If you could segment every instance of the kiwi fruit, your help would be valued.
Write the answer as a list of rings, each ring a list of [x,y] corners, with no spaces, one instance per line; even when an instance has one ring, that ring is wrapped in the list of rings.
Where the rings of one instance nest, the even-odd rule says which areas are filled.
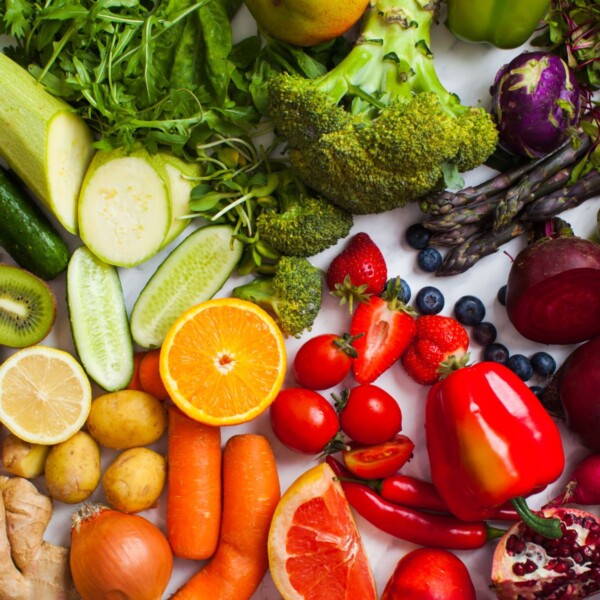
[[[0,263],[0,344],[15,348],[21,348],[35,344],[44,339],[50,331],[56,319],[56,299],[54,293],[47,283],[31,273],[21,268]]]

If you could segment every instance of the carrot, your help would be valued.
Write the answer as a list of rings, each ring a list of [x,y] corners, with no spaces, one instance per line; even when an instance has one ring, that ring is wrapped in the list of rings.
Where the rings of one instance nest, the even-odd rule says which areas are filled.
[[[280,497],[280,485],[273,451],[266,437],[256,434],[239,434],[230,438],[226,444],[223,455],[223,516],[220,539],[215,556],[171,597],[175,600],[246,600],[251,598],[268,570],[268,533],[273,514]]]
[[[168,485],[166,509],[166,526],[167,536],[174,555],[182,558],[201,560],[206,559],[213,555],[218,543],[221,523],[222,503],[221,465],[222,461],[220,428],[206,425],[190,418],[172,404],[168,409]]]
[[[127,389],[141,391],[143,391],[140,381],[139,370],[141,361],[143,357],[146,353],[145,351],[139,351],[134,353],[134,371],[131,379],[128,385],[127,384]]]
[[[140,363],[139,370],[139,380],[142,390],[160,400],[165,401],[169,399],[169,395],[160,376],[160,349],[154,349],[146,352]]]

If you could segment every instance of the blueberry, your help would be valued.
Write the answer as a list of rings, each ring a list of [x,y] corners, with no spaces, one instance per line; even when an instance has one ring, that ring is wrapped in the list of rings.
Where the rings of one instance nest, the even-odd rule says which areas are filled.
[[[408,282],[400,278],[400,288],[398,291],[397,296],[400,301],[407,304],[410,300],[412,295],[412,291]],[[388,286],[392,285],[396,286],[396,278],[390,279],[386,282],[386,291]]]
[[[529,358],[521,354],[514,354],[509,357],[507,364],[508,368],[512,370],[518,377],[524,381],[528,381],[532,377],[534,372]]]
[[[477,297],[470,295],[465,295],[457,300],[454,306],[454,316],[458,322],[466,326],[475,326],[482,322],[486,313],[485,307],[482,301]]]
[[[507,285],[502,285],[499,289],[497,293],[497,298],[499,302],[502,306],[506,306],[506,299]]]
[[[544,351],[540,351],[532,355],[530,359],[531,365],[535,373],[543,377],[551,376],[556,370],[556,361],[551,355]]]
[[[435,272],[440,266],[442,262],[442,254],[435,248],[431,247],[427,247],[421,250],[420,250],[417,256],[417,264],[423,271],[430,272]]]
[[[529,388],[536,396],[536,397],[540,398],[543,392],[543,387],[537,385],[534,385],[529,387]]]
[[[509,357],[509,351],[507,347],[500,343],[495,342],[485,347],[483,355],[485,360],[495,362],[502,364],[507,364]]]
[[[415,301],[417,309],[421,314],[428,315],[438,314],[443,309],[445,302],[444,296],[440,290],[432,286],[425,286],[417,293]]]
[[[496,341],[497,334],[497,329],[491,322],[483,321],[473,328],[471,336],[473,340],[482,346],[487,346]]]
[[[411,248],[419,250],[427,247],[431,234],[421,223],[415,223],[410,225],[405,232],[405,239],[407,243]]]

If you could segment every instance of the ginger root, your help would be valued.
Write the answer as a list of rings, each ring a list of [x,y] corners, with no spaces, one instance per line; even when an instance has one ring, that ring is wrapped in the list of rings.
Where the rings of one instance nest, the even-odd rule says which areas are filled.
[[[79,598],[71,577],[69,565],[69,549],[46,542],[43,537],[53,513],[53,504],[51,499],[38,491],[34,484],[24,478],[0,476],[0,600],[74,600]]]

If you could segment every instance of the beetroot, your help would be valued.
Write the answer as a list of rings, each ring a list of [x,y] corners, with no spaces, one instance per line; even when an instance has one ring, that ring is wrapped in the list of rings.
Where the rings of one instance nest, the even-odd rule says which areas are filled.
[[[512,264],[507,283],[506,306],[508,318],[520,334],[533,341],[549,344],[569,344],[582,342],[600,333],[600,245],[585,239],[572,237],[543,238],[531,244],[521,251]]]
[[[600,453],[596,453],[585,456],[573,469],[563,492],[546,504],[547,507],[552,506],[558,506],[566,504],[591,505],[600,505]]]
[[[566,359],[555,376],[556,380],[553,386],[556,391],[569,428],[578,434],[583,444],[590,449],[600,453],[600,334],[592,339],[577,347]]]
[[[556,517],[560,519],[563,536],[559,539],[546,538],[536,533],[522,522],[515,524],[500,540],[495,550],[492,568],[492,587],[500,600],[526,600],[541,599],[548,600],[585,598],[600,591],[600,521],[596,515],[573,508],[558,507],[543,509],[544,517]]]

